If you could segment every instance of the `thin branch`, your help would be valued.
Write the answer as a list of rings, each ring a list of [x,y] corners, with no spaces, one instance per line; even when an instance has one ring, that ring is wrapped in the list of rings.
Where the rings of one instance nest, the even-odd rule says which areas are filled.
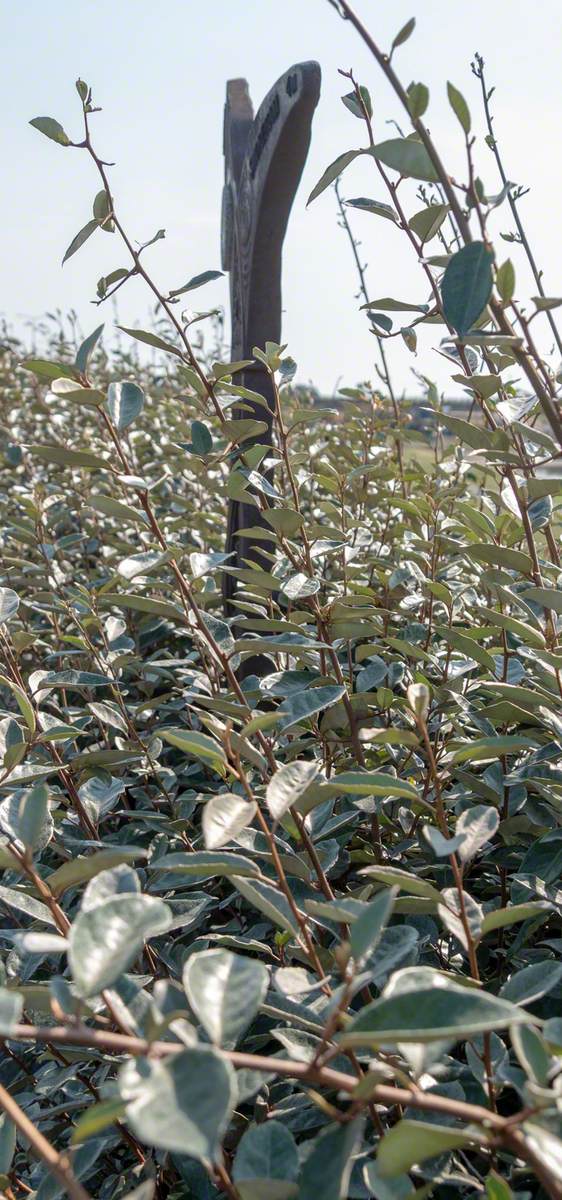
[[[365,1104],[382,1104],[389,1108],[413,1107],[422,1112],[442,1114],[481,1128],[482,1133],[474,1137],[485,1147],[492,1136],[494,1146],[507,1148],[531,1168],[553,1200],[562,1200],[562,1188],[530,1143],[524,1132],[516,1123],[526,1120],[527,1110],[506,1118],[483,1107],[431,1093],[426,1093],[417,1088],[410,1089],[383,1084],[375,1084]],[[40,1042],[87,1047],[109,1053],[164,1057],[180,1053],[186,1048],[180,1043],[157,1041],[151,1043],[141,1038],[110,1032],[101,1032],[82,1025],[47,1027],[18,1024],[11,1029],[10,1040]],[[324,1066],[235,1051],[221,1051],[222,1057],[236,1069],[246,1069],[298,1080],[304,1083],[315,1083],[337,1092],[342,1092],[352,1097],[358,1082],[351,1076]],[[67,1178],[65,1184],[69,1195],[76,1200],[89,1200],[87,1194],[74,1180],[75,1192],[69,1191]],[[51,1157],[55,1152],[49,1147]],[[33,1135],[38,1136],[32,1125]]]
[[[453,182],[446,169],[426,127],[420,117],[413,117],[410,112],[407,93],[391,65],[389,56],[382,52],[347,0],[339,0],[341,14],[351,23],[374,57],[407,113],[414,129],[424,146],[431,161],[438,179],[442,186],[461,235],[466,245],[473,241],[472,233],[468,219],[457,196]],[[553,400],[553,390],[546,386],[528,350],[513,346],[512,354],[526,375],[533,391],[536,395],[545,416],[560,445],[562,445],[562,422]],[[510,337],[514,337],[514,330],[500,301],[492,297],[489,304],[498,328],[502,333]]]
[[[0,1083],[0,1105],[19,1131],[29,1142],[36,1153],[72,1200],[90,1200],[89,1194],[78,1181],[73,1173],[66,1155],[59,1154],[50,1143],[27,1116],[7,1090]],[[48,1037],[42,1040],[49,1041]]]
[[[489,144],[493,152],[502,183],[507,190],[507,198],[517,229],[522,244],[532,271],[536,286],[540,296],[544,298],[545,294],[542,279],[542,273],[538,267],[518,212],[517,201],[510,186],[503,164],[497,140],[493,131],[493,119],[490,107],[490,99],[494,89],[488,90],[486,85],[484,71],[484,60],[478,52],[475,56],[475,62],[472,66],[473,72],[480,81],[481,85],[484,110],[489,136]],[[545,313],[559,352],[562,358],[562,341],[553,314],[549,309]]]
[[[396,397],[392,384],[390,373],[383,340],[376,330],[372,329],[375,335],[382,365],[380,372],[389,394],[397,427],[395,442],[403,495],[407,495],[405,480],[402,441],[400,434],[400,414]],[[358,244],[353,232],[345,206],[339,188],[339,180],[335,181],[335,191],[341,223],[349,239],[359,280],[360,292],[366,305],[370,302],[366,283],[365,268],[361,262],[358,251]],[[359,90],[355,90],[363,104],[363,99]]]

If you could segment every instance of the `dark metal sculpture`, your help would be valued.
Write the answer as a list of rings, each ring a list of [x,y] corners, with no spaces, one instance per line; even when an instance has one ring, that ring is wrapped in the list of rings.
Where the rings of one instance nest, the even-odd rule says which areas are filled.
[[[222,266],[230,275],[231,320],[232,324],[231,361],[251,359],[254,346],[264,348],[266,341],[279,342],[281,337],[281,253],[290,211],[308,152],[312,118],[319,97],[321,73],[317,62],[298,63],[282,76],[266,96],[255,117],[246,79],[228,81],[224,121],[225,179],[222,218]],[[234,553],[229,565],[244,566],[246,560],[268,566],[262,551],[272,548],[270,543],[236,534],[241,530],[265,525],[255,505],[233,499],[229,503],[226,551]],[[271,445],[274,396],[267,371],[257,361],[235,379],[267,400],[268,411],[256,404],[251,413],[246,408],[233,414],[265,421],[268,427],[255,441]],[[227,612],[236,587],[236,577],[224,572],[224,596]]]

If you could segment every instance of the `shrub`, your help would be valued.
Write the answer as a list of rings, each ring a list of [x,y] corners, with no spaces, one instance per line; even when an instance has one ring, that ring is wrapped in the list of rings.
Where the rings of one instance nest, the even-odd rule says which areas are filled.
[[[86,136],[77,144],[50,118],[32,122],[57,143],[89,153],[102,181],[91,219],[70,244],[66,257],[101,228],[119,237],[131,260],[97,284],[100,301],[141,273],[160,307],[156,329],[125,331],[154,352],[148,361],[128,348],[105,354],[99,328],[73,352],[64,335],[41,357],[23,359],[15,341],[5,340],[2,387],[7,435],[1,468],[3,521],[1,788],[3,944],[0,1168],[6,1195],[122,1197],[352,1198],[390,1200],[484,1190],[492,1200],[560,1190],[560,1013],[561,710],[559,481],[543,472],[560,454],[557,379],[534,334],[545,314],[560,344],[541,278],[531,314],[514,300],[514,268],[494,257],[487,220],[501,200],[511,206],[523,251],[530,253],[513,189],[491,198],[475,173],[471,116],[460,92],[448,87],[467,153],[467,185],[451,183],[422,120],[429,97],[423,83],[404,90],[394,73],[394,55],[414,27],[410,21],[383,55],[344,0],[333,6],[355,24],[412,119],[413,136],[375,142],[368,91],[351,77],[345,103],[364,129],[380,197],[339,203],[351,241],[350,207],[397,223],[411,243],[430,294],[422,303],[363,297],[381,355],[381,382],[344,389],[342,404],[326,411],[290,387],[294,366],[277,344],[255,349],[276,385],[275,445],[270,451],[251,442],[257,428],[229,412],[247,398],[229,361],[209,362],[190,340],[193,321],[153,282],[113,203],[106,168],[91,141],[92,92],[78,80]],[[434,426],[424,442],[392,388],[385,343],[397,334],[415,350],[417,325],[433,324],[471,405],[469,419],[449,415],[430,380],[424,380]],[[263,515],[275,544],[269,571],[252,560],[234,569],[224,552],[225,505],[243,493]],[[230,570],[238,581],[235,618],[223,614],[219,578]],[[352,165],[351,151],[328,169],[313,196]],[[266,673],[242,678],[241,664],[265,655]],[[415,214],[402,177],[423,182]],[[490,96],[477,58],[488,121]],[[504,171],[489,124],[488,143]]]

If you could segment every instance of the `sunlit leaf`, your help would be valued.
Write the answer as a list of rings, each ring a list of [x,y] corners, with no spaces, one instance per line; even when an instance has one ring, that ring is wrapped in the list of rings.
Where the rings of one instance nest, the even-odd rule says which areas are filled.
[[[190,1005],[212,1041],[224,1047],[233,1047],[255,1016],[265,995],[268,984],[268,974],[263,964],[252,959],[233,954],[227,950],[211,949],[193,955],[188,959],[183,972],[183,982]]]

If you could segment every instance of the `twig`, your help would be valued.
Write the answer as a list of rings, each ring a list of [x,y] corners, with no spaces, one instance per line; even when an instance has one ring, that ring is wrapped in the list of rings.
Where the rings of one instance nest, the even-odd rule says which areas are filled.
[[[493,119],[490,108],[490,99],[494,89],[488,90],[485,82],[484,69],[484,60],[478,52],[475,56],[475,62],[472,66],[473,72],[480,81],[481,85],[484,110],[489,134],[489,144],[493,152],[503,186],[507,189],[507,198],[517,229],[522,244],[528,259],[539,295],[544,298],[545,294],[542,279],[542,273],[538,268],[529,242],[519,215],[516,199],[512,192],[503,164],[497,140],[493,131]],[[562,357],[562,340],[552,313],[548,308],[545,313],[559,352]]]
[[[62,1155],[56,1152],[52,1145],[36,1127],[5,1088],[0,1083],[0,1105],[19,1131],[29,1142],[39,1157],[45,1164],[52,1175],[56,1178],[71,1200],[90,1200],[89,1194],[82,1186],[73,1173],[66,1155]],[[41,1040],[49,1041],[48,1037]]]
[[[526,1111],[506,1118],[481,1106],[422,1091],[416,1088],[409,1089],[392,1085],[375,1084],[366,1104],[379,1103],[391,1108],[413,1107],[420,1111],[446,1115],[478,1127],[483,1131],[474,1138],[485,1146],[489,1144],[488,1132],[493,1138],[495,1146],[503,1146],[525,1162],[535,1173],[553,1200],[562,1200],[562,1188],[534,1150],[524,1132],[515,1125],[516,1120],[525,1121]],[[178,1043],[156,1041],[151,1043],[141,1038],[110,1032],[101,1032],[82,1025],[55,1027],[45,1027],[20,1024],[13,1027],[10,1034],[12,1040],[48,1042],[93,1048],[109,1053],[164,1057],[182,1052],[186,1047]],[[358,1081],[347,1074],[322,1066],[313,1066],[308,1063],[235,1051],[221,1051],[222,1056],[235,1068],[275,1074],[307,1083],[317,1083],[329,1089],[352,1096]],[[89,1200],[84,1190],[68,1194],[79,1200]]]

